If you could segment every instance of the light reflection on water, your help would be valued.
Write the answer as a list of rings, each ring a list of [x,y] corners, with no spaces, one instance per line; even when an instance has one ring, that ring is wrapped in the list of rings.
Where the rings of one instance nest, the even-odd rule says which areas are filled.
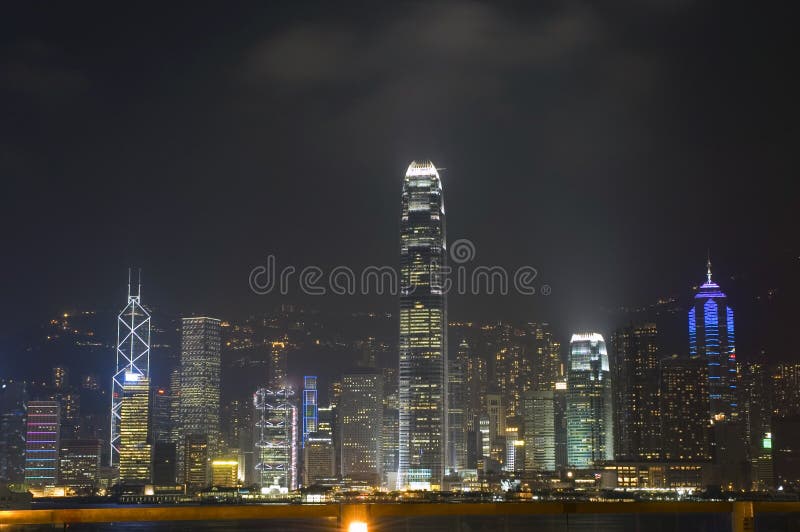
[[[410,517],[385,519],[370,524],[369,532],[520,532],[525,531],[554,532],[727,532],[731,530],[730,514],[648,514],[610,515],[606,514],[586,515],[572,515],[502,516],[428,517],[418,518]],[[219,522],[183,522],[80,524],[69,526],[68,531],[140,531],[145,530],[187,532],[191,531],[210,532],[234,531],[238,532],[261,531],[331,532],[341,530],[335,518],[307,520],[282,520]],[[769,515],[766,520],[758,518],[756,530],[776,531],[798,530],[787,516]],[[13,530],[54,530],[49,527],[14,527]]]

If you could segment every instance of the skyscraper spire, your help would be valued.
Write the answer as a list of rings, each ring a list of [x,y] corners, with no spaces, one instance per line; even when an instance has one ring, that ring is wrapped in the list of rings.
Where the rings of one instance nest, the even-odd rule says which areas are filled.
[[[707,277],[708,283],[712,283],[711,261],[710,256],[710,249],[708,250],[707,259]]]

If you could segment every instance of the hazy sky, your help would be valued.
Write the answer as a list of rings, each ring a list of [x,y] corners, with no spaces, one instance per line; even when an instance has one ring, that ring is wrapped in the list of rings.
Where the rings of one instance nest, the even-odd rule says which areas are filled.
[[[623,2],[533,2],[506,9],[487,2],[347,3],[168,2],[150,3],[19,2],[6,5],[0,23],[0,159],[3,235],[0,308],[4,334],[22,321],[74,306],[122,306],[128,264],[144,268],[145,300],[178,313],[244,314],[273,306],[280,299],[250,294],[247,273],[272,252],[280,264],[360,267],[367,264],[397,265],[401,179],[410,159],[430,159],[443,169],[448,239],[469,238],[477,247],[476,264],[535,265],[540,279],[553,287],[551,296],[450,298],[453,317],[546,317],[571,328],[605,326],[601,306],[647,302],[662,294],[685,294],[703,278],[706,250],[710,248],[720,277],[760,274],[778,263],[791,277],[798,273],[797,197],[786,189],[797,176],[798,102],[796,19],[779,4],[650,0]],[[395,310],[394,298],[325,300],[324,305]]]

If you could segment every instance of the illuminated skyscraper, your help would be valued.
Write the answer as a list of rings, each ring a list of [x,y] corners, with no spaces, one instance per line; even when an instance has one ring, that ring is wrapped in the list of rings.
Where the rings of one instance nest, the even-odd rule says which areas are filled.
[[[675,355],[660,362],[660,410],[662,459],[672,461],[690,461],[707,460],[710,456],[709,441],[708,392],[707,365],[701,357],[680,357]]]
[[[91,495],[98,486],[101,461],[101,442],[97,439],[80,440],[76,439],[61,440],[60,453],[59,484],[74,491],[77,495]]]
[[[49,401],[28,401],[27,406],[27,423],[25,453],[25,483],[34,486],[52,486],[56,484],[58,479],[59,451],[60,447],[60,406],[58,401]]]
[[[183,439],[183,480],[188,493],[195,493],[209,487],[209,457],[208,440],[206,434],[187,434]]]
[[[399,392],[399,466],[397,483],[399,490],[411,486],[421,488],[440,489],[446,461],[447,415],[447,320],[442,268],[446,262],[445,216],[441,181],[437,170],[431,161],[413,162],[409,165],[403,182],[402,193],[400,269]]]
[[[570,466],[581,468],[591,467],[598,461],[613,459],[613,396],[610,379],[608,355],[603,337],[596,332],[586,334],[575,334],[571,337],[569,368],[567,379],[567,458]]]
[[[556,467],[556,436],[555,413],[555,393],[552,389],[548,391],[530,391],[523,394],[522,405],[522,412],[524,424],[523,439],[525,443],[525,459],[524,470],[529,471],[554,471]]]
[[[217,459],[212,461],[211,467],[212,471],[212,480],[211,485],[215,487],[230,488],[236,487],[239,483],[238,477],[239,467],[239,462],[235,459]]]
[[[112,386],[111,433],[111,465],[119,465],[119,446],[121,415],[123,392],[126,382],[133,382],[139,380],[149,383],[150,330],[151,326],[150,315],[141,305],[141,271],[136,295],[132,295],[129,270],[128,294],[127,305],[119,314],[117,322],[118,328],[116,358],[116,370],[113,377]],[[149,416],[149,412],[144,410],[145,424]]]
[[[773,416],[777,418],[792,417],[800,417],[800,364],[796,363],[782,363],[777,366],[769,377],[772,399],[773,404],[771,406]]]
[[[297,410],[292,401],[293,393],[289,387],[276,390],[261,388],[254,394],[255,422],[255,457],[256,481],[260,486],[263,493],[283,494],[297,487],[297,467],[298,449]]]
[[[505,436],[506,428],[506,411],[503,402],[503,397],[498,391],[494,391],[485,395],[485,410],[489,419],[489,432],[490,442],[493,446],[497,438]]]
[[[217,454],[220,435],[220,369],[221,357],[220,319],[205,317],[193,317],[182,319],[182,343],[180,365],[180,379],[178,433],[180,439],[178,447],[179,457],[179,472],[183,464],[183,452],[187,447],[183,442],[188,435],[197,435],[206,437],[209,457]]]
[[[378,487],[382,476],[382,449],[381,440],[383,428],[383,375],[371,373],[369,374],[352,374],[344,375],[342,381],[342,393],[338,410],[341,459],[340,460],[342,476],[369,481]]]
[[[326,431],[311,432],[308,436],[304,450],[304,484],[307,486],[313,485],[321,480],[335,478],[335,468],[334,447],[331,433]]]
[[[533,360],[532,390],[551,391],[555,389],[556,382],[563,378],[562,363],[560,357],[561,344],[553,338],[552,331],[548,323],[528,323],[528,330],[531,343],[530,347]]]
[[[120,413],[120,436],[118,441],[119,463],[119,475],[121,483],[148,483],[151,479],[151,446],[148,442],[149,400],[149,380],[136,374],[126,374],[126,380],[123,385]]]
[[[737,395],[737,374],[735,349],[734,316],[733,310],[727,305],[727,298],[718,285],[712,281],[711,264],[710,258],[707,263],[707,281],[699,289],[695,296],[693,306],[690,310],[688,319],[690,354],[700,356],[706,361],[708,368],[708,383],[710,418],[730,419],[738,414]]]
[[[318,414],[317,376],[304,376],[303,403],[303,420],[302,444],[304,448],[309,433],[317,431]]]
[[[652,460],[658,458],[661,438],[658,395],[652,392],[658,380],[658,364],[657,329],[655,324],[649,323],[636,326],[632,325],[618,329],[612,334],[615,413],[615,452],[617,460]]]

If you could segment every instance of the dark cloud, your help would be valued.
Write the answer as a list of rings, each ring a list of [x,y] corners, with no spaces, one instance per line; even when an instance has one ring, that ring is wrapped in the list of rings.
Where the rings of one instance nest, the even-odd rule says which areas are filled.
[[[245,79],[254,82],[280,82],[325,89],[327,83],[355,85],[371,80],[387,82],[412,77],[421,80],[440,77],[461,76],[501,75],[520,68],[531,69],[566,61],[602,38],[603,32],[598,18],[585,8],[573,7],[536,17],[515,18],[488,3],[449,3],[419,4],[401,13],[368,21],[335,22],[327,25],[300,22],[254,45],[246,55],[243,70]]]

